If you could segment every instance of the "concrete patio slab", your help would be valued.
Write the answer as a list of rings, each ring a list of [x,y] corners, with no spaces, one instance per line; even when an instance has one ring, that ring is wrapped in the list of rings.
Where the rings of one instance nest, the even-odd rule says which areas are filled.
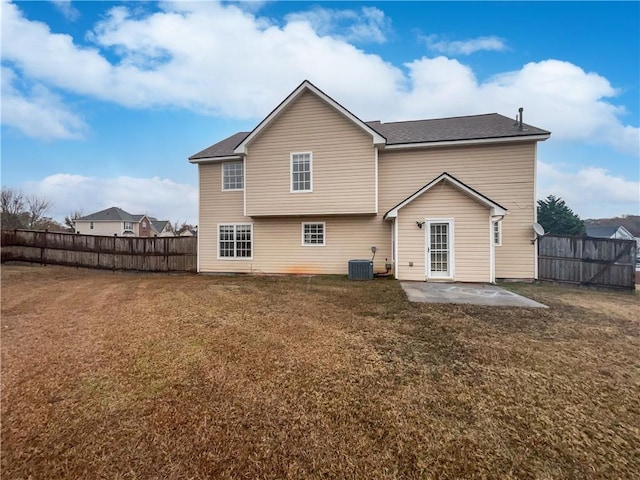
[[[402,281],[401,284],[409,300],[413,302],[467,304],[494,306],[509,306],[535,308],[548,308],[547,306],[494,285],[486,284],[452,283],[440,283],[412,282]]]

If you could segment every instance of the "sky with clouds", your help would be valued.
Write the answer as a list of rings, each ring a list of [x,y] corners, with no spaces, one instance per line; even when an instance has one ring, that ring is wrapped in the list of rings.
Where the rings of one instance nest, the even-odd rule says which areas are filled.
[[[303,80],[308,79],[364,120],[409,120],[496,112],[513,117],[523,105],[525,122],[552,131],[551,139],[539,145],[538,194],[561,196],[583,218],[640,213],[640,40],[638,30],[639,2],[470,2],[83,2],[79,1],[15,2],[1,1],[2,185],[47,197],[55,204],[50,214],[59,219],[80,208],[86,214],[112,206],[171,220],[197,222],[197,168],[187,162],[187,157],[237,131],[250,130]]]

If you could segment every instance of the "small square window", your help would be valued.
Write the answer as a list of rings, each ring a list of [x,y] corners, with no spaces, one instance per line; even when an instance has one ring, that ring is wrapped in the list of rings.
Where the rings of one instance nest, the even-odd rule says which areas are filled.
[[[223,163],[223,190],[242,190],[244,187],[244,181],[243,162],[242,161],[236,162]]]
[[[302,246],[325,246],[325,222],[319,223],[302,223]]]

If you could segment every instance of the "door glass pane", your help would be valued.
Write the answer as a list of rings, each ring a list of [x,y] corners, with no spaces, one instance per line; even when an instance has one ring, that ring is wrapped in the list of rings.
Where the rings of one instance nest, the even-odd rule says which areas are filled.
[[[448,274],[449,270],[449,255],[448,223],[432,223],[430,226],[430,272],[433,274]]]

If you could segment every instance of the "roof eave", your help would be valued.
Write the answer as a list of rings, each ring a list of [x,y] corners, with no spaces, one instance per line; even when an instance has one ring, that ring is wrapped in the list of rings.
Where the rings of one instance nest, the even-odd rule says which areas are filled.
[[[225,155],[227,156],[203,157],[196,158],[190,157],[189,162],[193,164],[209,163],[213,163],[223,161],[238,160],[242,160],[242,155]]]
[[[446,172],[444,172],[437,177],[388,211],[384,214],[383,219],[385,220],[397,217],[399,210],[442,181],[447,181],[454,185],[454,186],[491,210],[491,216],[503,216],[507,214],[507,209]]]
[[[549,132],[545,134],[523,135],[508,137],[496,137],[476,139],[451,140],[441,141],[408,143],[388,144],[384,147],[387,150],[394,150],[420,148],[431,148],[447,146],[474,145],[493,143],[505,143],[531,141],[544,141],[551,137]]]

